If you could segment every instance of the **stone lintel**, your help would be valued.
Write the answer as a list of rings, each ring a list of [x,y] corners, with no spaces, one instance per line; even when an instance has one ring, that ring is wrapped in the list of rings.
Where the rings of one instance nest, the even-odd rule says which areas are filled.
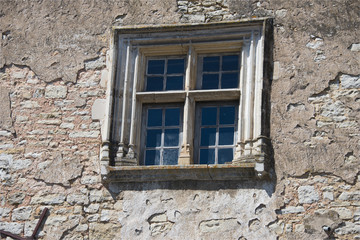
[[[208,165],[187,165],[179,166],[181,165],[167,166],[122,166],[108,167],[108,175],[106,181],[113,182],[134,182],[157,181],[167,181],[190,180],[195,180],[199,181],[204,180],[240,180],[253,179],[257,177],[255,170],[255,163],[242,163],[235,166],[234,164]]]

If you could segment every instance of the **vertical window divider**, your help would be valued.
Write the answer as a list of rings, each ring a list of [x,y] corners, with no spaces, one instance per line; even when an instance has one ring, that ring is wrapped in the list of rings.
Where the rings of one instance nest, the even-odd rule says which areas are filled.
[[[126,156],[130,161],[130,158],[133,162],[133,165],[138,165],[138,163],[136,159],[137,154],[135,149],[136,127],[137,123],[136,118],[136,111],[137,103],[136,96],[138,81],[137,81],[139,74],[140,57],[139,54],[140,54],[138,49],[137,47],[136,51],[133,82],[132,91],[132,99],[131,112],[130,131],[129,148],[128,152]]]
[[[194,69],[193,68],[195,64],[193,61],[195,57],[194,56],[195,52],[193,47],[190,42],[188,50],[187,60],[186,64],[185,81],[184,90],[186,95],[185,100],[183,111],[183,140],[181,146],[181,150],[178,161],[178,165],[188,165],[193,164],[193,160],[192,153],[193,143],[190,142],[192,138],[193,125],[194,121],[193,117],[194,105],[191,100],[189,96],[189,92],[191,88],[193,79],[192,78]]]
[[[130,55],[131,45],[129,41],[128,40],[126,47],[126,53],[125,74],[124,79],[123,98],[122,115],[122,119],[126,119],[127,110],[128,94],[128,83],[130,68]],[[120,130],[120,136],[117,153],[116,152],[115,166],[122,165],[121,161],[124,156],[125,158],[125,154],[127,150],[127,146],[125,146],[125,127],[126,121],[122,121],[121,123]]]

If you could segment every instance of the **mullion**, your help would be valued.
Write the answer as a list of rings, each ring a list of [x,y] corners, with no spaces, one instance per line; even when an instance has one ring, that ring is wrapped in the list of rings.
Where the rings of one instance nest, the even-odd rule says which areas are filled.
[[[166,89],[167,79],[167,69],[168,71],[167,67],[168,63],[168,58],[165,58],[165,62],[164,66],[165,70],[164,68],[163,84],[163,91],[167,90]]]

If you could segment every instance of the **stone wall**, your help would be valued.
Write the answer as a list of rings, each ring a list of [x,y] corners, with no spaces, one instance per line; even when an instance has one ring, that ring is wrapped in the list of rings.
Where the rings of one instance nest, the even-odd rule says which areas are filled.
[[[44,207],[49,207],[50,213],[40,234],[40,239],[284,239],[325,239],[329,236],[338,239],[360,239],[360,200],[359,157],[360,133],[359,127],[360,89],[360,41],[359,37],[360,7],[357,0],[340,1],[206,0],[177,1],[173,0],[85,1],[8,1],[0,7],[0,186],[0,229],[27,236],[31,234]],[[110,52],[111,26],[119,25],[208,22],[260,17],[274,18],[273,77],[271,86],[270,133],[274,154],[274,168],[270,179],[238,182],[179,182],[116,184],[103,184],[100,179],[99,154],[102,112],[100,106],[106,95]],[[323,230],[324,225],[331,228],[327,232]]]

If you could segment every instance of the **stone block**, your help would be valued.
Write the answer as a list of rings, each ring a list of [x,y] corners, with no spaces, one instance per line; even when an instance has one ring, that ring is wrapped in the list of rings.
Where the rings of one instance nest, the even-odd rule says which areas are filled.
[[[97,213],[99,209],[100,205],[98,204],[91,204],[87,207],[84,207],[84,212],[94,214],[92,213]]]
[[[70,132],[69,137],[72,138],[97,138],[99,136],[100,132],[99,130],[94,130],[96,131],[80,131]]]
[[[93,104],[91,114],[91,116],[93,120],[100,120],[104,119],[106,112],[105,114],[106,105],[107,101],[104,99],[96,99]]]
[[[350,51],[357,52],[359,52],[360,50],[360,43],[353,43],[350,48]]]
[[[56,85],[50,85],[45,88],[45,97],[48,98],[62,98],[62,99],[66,97],[67,93],[67,88],[66,86]]]
[[[300,206],[294,207],[296,206],[288,206],[290,207],[286,207],[285,209],[282,209],[278,211],[280,215],[281,214],[288,214],[297,213],[301,213],[305,211],[304,207]]]
[[[81,179],[81,184],[85,184],[90,185],[96,184],[101,182],[100,176],[83,176]]]
[[[0,218],[4,218],[8,217],[11,210],[10,208],[0,208]]]
[[[70,181],[77,178],[81,176],[82,171],[83,167],[80,162],[80,158],[77,157],[73,159],[63,159],[61,153],[55,153],[54,160],[50,161],[44,162],[44,164],[38,165],[38,170],[35,177],[36,179],[40,179],[48,183],[53,183],[62,184],[66,186],[70,186]]]
[[[87,195],[81,194],[69,194],[67,197],[66,201],[71,205],[85,205],[89,204],[89,199]]]
[[[338,208],[333,208],[331,209],[335,211],[340,215],[338,216],[342,219],[349,219],[353,218],[353,214],[352,210],[349,209],[344,207],[340,207]]]
[[[11,111],[10,100],[10,96],[9,98],[10,93],[8,89],[4,87],[0,86],[0,129],[1,129],[13,132],[14,131],[11,116]]]
[[[359,201],[360,199],[360,191],[356,191],[352,192],[342,192],[339,197],[340,200],[349,201]]]
[[[25,101],[21,103],[21,107],[25,109],[27,109],[40,108],[40,106],[38,102],[29,100],[27,101]]]
[[[28,220],[30,218],[32,211],[32,207],[28,206],[29,207],[22,207],[14,209],[12,213],[12,221],[21,221]]]
[[[40,194],[33,197],[32,198],[30,202],[30,204],[39,204],[54,205],[58,205],[64,203],[65,199],[66,198],[64,194]]]
[[[10,194],[9,195],[7,199],[8,203],[12,205],[17,205],[22,203],[25,197],[25,193],[19,192]]]
[[[2,230],[10,232],[14,234],[21,234],[23,230],[24,226],[24,224],[23,223],[7,222],[0,222],[0,230]]]
[[[105,57],[106,56],[102,56],[94,59],[88,60],[85,61],[85,70],[90,70],[101,69],[105,67],[106,66]]]
[[[72,129],[70,130],[74,129],[74,124],[72,123],[61,123],[60,126],[60,128],[67,129]]]
[[[319,196],[314,187],[312,186],[300,186],[298,189],[298,191],[299,203],[304,204],[309,204],[315,202],[316,202],[319,200]]]
[[[359,88],[360,88],[360,75],[356,76],[353,76],[344,74],[340,76],[341,87],[344,89]]]

